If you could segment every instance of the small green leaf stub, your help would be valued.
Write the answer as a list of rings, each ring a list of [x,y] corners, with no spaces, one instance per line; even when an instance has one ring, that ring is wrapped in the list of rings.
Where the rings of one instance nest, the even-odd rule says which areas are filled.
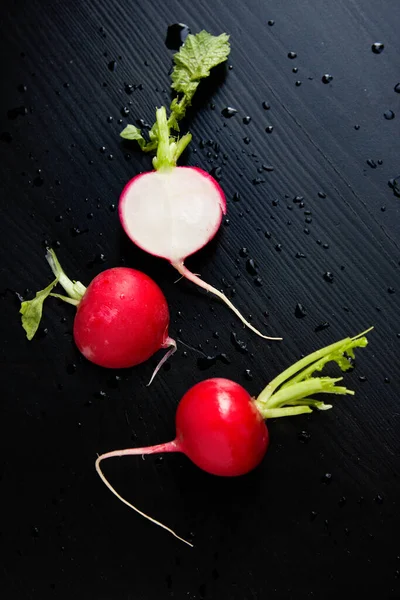
[[[21,304],[20,314],[21,314],[22,325],[26,333],[27,339],[31,340],[37,331],[42,317],[43,305],[44,301],[50,294],[55,286],[57,285],[59,279],[58,277],[44,289],[36,293],[35,297],[29,301],[23,301]]]

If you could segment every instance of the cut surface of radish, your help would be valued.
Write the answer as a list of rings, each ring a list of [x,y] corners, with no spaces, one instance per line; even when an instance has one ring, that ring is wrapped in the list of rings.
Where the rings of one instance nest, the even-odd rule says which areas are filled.
[[[125,231],[132,241],[144,250],[152,254],[166,259],[173,263],[178,262],[202,248],[216,234],[226,210],[226,203],[224,193],[216,181],[207,173],[201,169],[190,167],[177,167],[163,171],[154,171],[142,174],[132,179],[125,187],[122,193],[119,206],[120,218]]]

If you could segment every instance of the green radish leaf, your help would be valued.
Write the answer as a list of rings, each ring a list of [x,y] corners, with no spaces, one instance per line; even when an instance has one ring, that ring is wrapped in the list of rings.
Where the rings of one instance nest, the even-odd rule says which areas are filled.
[[[171,76],[172,82],[172,87],[175,91],[188,97],[192,98],[200,81],[210,75],[210,70],[221,63],[226,61],[230,51],[229,36],[224,33],[218,36],[214,36],[205,31],[202,31],[194,36],[189,34],[179,52],[174,55],[175,66]]]
[[[173,167],[181,154],[191,140],[191,135],[187,134],[180,139],[170,134],[171,130],[179,132],[179,121],[183,119],[201,80],[209,76],[212,68],[226,61],[230,51],[229,36],[224,33],[218,36],[214,36],[205,31],[199,33],[194,35],[188,35],[182,47],[174,56],[174,66],[171,77],[172,81],[171,87],[179,95],[172,100],[170,107],[170,114],[167,120],[163,124],[163,131],[160,130],[160,114],[157,108],[157,119],[149,132],[149,142],[144,138],[139,128],[132,125],[127,125],[120,135],[124,139],[136,141],[143,152],[157,151],[157,156],[153,160],[153,165],[156,169]]]
[[[31,300],[22,302],[20,311],[21,315],[22,325],[26,333],[28,340],[32,340],[39,326],[41,320],[44,301],[50,294],[59,281],[59,277],[58,277],[44,289],[36,293],[36,297]]]
[[[142,150],[145,145],[146,145],[146,141],[142,135],[141,130],[137,127],[134,126],[130,124],[128,124],[120,134],[121,137],[128,140],[133,140],[137,141]]]

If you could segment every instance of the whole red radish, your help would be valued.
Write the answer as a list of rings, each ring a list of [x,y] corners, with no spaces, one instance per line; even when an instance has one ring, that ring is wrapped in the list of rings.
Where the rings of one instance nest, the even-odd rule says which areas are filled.
[[[296,362],[270,382],[257,398],[252,398],[242,386],[230,380],[219,378],[205,380],[193,386],[181,399],[176,414],[176,435],[174,441],[154,446],[113,451],[100,455],[96,462],[96,469],[103,482],[125,504],[190,545],[187,541],[179,537],[174,531],[145,514],[119,495],[103,474],[99,464],[105,459],[118,456],[154,454],[164,452],[182,452],[197,466],[213,475],[238,476],[249,472],[260,463],[268,447],[269,437],[265,419],[310,413],[312,409],[327,410],[332,406],[314,399],[313,395],[321,393],[342,394],[355,394],[352,390],[336,385],[343,377],[313,377],[314,372],[318,372],[330,361],[336,362],[344,372],[351,367],[350,358],[354,358],[354,348],[367,346],[366,331],[351,338],[346,338],[315,352]]]
[[[153,162],[154,170],[137,176],[130,180],[123,189],[119,204],[120,223],[131,240],[148,253],[166,259],[181,275],[220,299],[254,332],[264,338],[278,340],[262,334],[244,317],[222,291],[204,281],[185,266],[185,259],[204,247],[217,233],[226,210],[225,196],[218,182],[208,173],[196,167],[177,167],[177,161],[192,139],[190,132],[180,137],[171,132],[179,132],[179,121],[183,118],[201,79],[208,77],[212,68],[226,61],[230,51],[229,38],[225,33],[215,37],[204,31],[194,35],[188,35],[181,49],[174,56],[175,65],[171,74],[173,91],[178,95],[172,100],[168,119],[165,106],[156,110],[156,122],[148,133],[148,141],[144,138],[139,128],[129,124],[121,133],[122,138],[136,141],[144,152],[156,152]]]
[[[56,278],[45,290],[38,292],[33,300],[22,303],[21,309],[23,325],[27,333],[28,339],[32,339],[39,325],[44,300],[49,294],[76,306],[77,311],[74,321],[73,334],[75,343],[83,355],[92,362],[100,366],[110,368],[129,368],[145,361],[161,348],[170,348],[154,372],[153,378],[161,365],[176,348],[176,342],[168,336],[169,318],[169,310],[165,297],[156,283],[144,273],[131,268],[119,267],[109,269],[96,276],[86,289],[80,282],[73,282],[65,275],[54,252],[50,249],[46,256]],[[63,296],[51,292],[58,282],[69,296]]]

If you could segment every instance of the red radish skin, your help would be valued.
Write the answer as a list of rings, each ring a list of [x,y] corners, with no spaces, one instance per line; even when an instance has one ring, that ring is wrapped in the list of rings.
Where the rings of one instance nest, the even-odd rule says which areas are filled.
[[[56,278],[49,286],[37,293],[34,299],[21,303],[22,324],[29,340],[33,337],[39,325],[42,313],[43,302],[49,296],[54,296],[76,307],[73,331],[74,340],[81,353],[90,361],[102,367],[115,369],[132,367],[144,362],[161,349],[169,348],[156,367],[150,380],[149,385],[163,364],[176,351],[176,342],[168,334],[170,317],[167,302],[160,288],[149,276],[135,269],[123,267],[111,268],[97,275],[86,289],[82,283],[70,280],[63,270],[53,250],[48,249],[46,258]],[[64,288],[67,296],[51,292],[58,283]]]
[[[169,310],[165,297],[156,283],[149,277],[140,271],[123,267],[116,267],[100,273],[91,282],[77,308],[73,331],[75,342],[82,354],[89,360],[100,366],[110,368],[128,368],[144,362],[160,349],[169,347],[172,343],[168,335],[169,319]]]
[[[207,283],[187,268],[184,263],[185,259],[199,250],[213,238],[219,229],[223,216],[226,212],[226,201],[224,193],[217,181],[208,173],[196,167],[179,167],[175,166],[140,174],[129,181],[125,186],[121,194],[119,204],[119,215],[122,226],[132,242],[145,251],[155,256],[166,259],[181,275],[200,287],[220,298],[240,319],[248,328],[265,339],[281,340],[263,335],[250,323],[246,320],[232,303],[221,291]]]
[[[190,389],[183,397],[178,407],[176,418],[176,441],[178,448],[188,456],[193,463],[208,473],[221,476],[240,476],[252,470],[260,463],[266,452],[269,440],[268,431],[264,420],[247,391],[237,383],[223,378],[214,378],[199,383]]]
[[[193,386],[183,397],[178,406],[176,416],[176,435],[173,441],[153,446],[112,451],[98,456],[95,465],[100,478],[113,494],[126,505],[187,544],[192,545],[179,536],[171,529],[138,509],[119,494],[103,474],[100,465],[104,459],[120,456],[155,454],[163,452],[183,452],[196,466],[213,475],[224,476],[239,476],[249,472],[259,465],[268,448],[269,436],[265,419],[310,413],[313,409],[324,410],[330,409],[331,405],[315,399],[313,395],[327,393],[343,395],[355,393],[351,390],[337,384],[343,377],[313,377],[314,372],[319,373],[327,362],[336,362],[343,372],[351,367],[355,347],[367,346],[367,331],[351,338],[346,338],[310,354],[295,363],[272,380],[255,399],[239,384],[223,378],[208,379]]]

